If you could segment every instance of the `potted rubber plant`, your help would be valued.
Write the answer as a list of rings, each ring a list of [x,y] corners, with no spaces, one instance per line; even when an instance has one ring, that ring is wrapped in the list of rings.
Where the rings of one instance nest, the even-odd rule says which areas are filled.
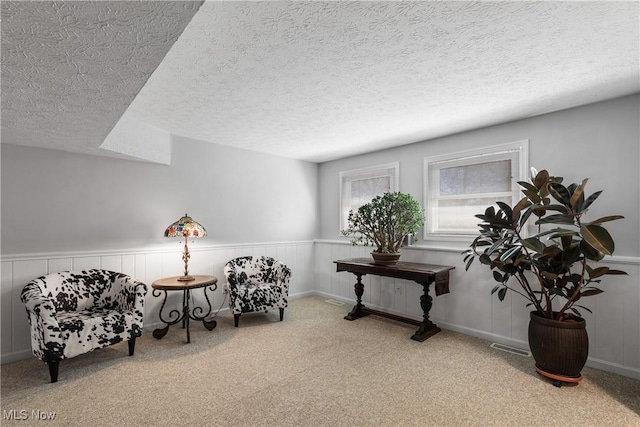
[[[411,194],[397,192],[386,192],[381,196],[377,196],[368,203],[361,206],[356,211],[350,210],[348,216],[348,227],[340,232],[345,236],[351,236],[353,245],[370,245],[375,246],[372,256],[376,264],[393,264],[400,258],[400,249],[404,240],[408,235],[415,239],[416,233],[425,222],[424,210]]]
[[[586,196],[585,189],[588,179],[565,186],[562,177],[550,176],[547,170],[537,171],[532,167],[530,182],[518,182],[524,197],[513,206],[497,201],[498,210],[492,205],[476,216],[481,220],[479,234],[473,241],[469,249],[463,252],[467,271],[475,258],[490,269],[497,284],[492,291],[502,301],[508,291],[516,292],[528,300],[527,307],[531,307],[528,340],[538,373],[553,380],[557,387],[564,382],[578,382],[582,377],[580,372],[586,363],[588,355],[588,339],[585,321],[580,310],[592,311],[580,303],[582,299],[603,293],[599,286],[604,276],[626,274],[625,272],[593,264],[612,254],[615,248],[614,240],[605,227],[605,223],[623,218],[619,215],[606,216],[593,220],[585,220],[585,214],[603,191]],[[527,225],[534,222],[535,234],[527,235]]]

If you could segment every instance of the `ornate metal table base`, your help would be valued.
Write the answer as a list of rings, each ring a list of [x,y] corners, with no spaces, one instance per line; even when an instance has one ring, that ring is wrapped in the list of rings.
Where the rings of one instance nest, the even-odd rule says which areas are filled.
[[[417,330],[411,337],[411,339],[422,342],[442,330],[429,319],[429,313],[432,307],[433,298],[429,294],[430,284],[435,282],[436,275],[445,275],[448,281],[448,271],[454,267],[429,265],[414,263],[401,263],[390,266],[377,266],[364,259],[352,259],[350,260],[336,261],[338,271],[348,271],[356,275],[357,281],[354,287],[356,298],[356,304],[351,311],[345,316],[346,320],[354,320],[371,314],[418,326]],[[423,313],[423,320],[419,321],[390,313],[368,308],[362,304],[362,296],[365,292],[361,277],[366,274],[370,274],[412,280],[423,286],[423,294],[420,298],[420,303]]]
[[[160,340],[167,334],[169,327],[178,323],[182,322],[182,327],[187,331],[187,343],[190,343],[190,320],[201,321],[207,330],[212,331],[217,325],[216,320],[205,320],[211,314],[212,308],[211,302],[207,294],[207,290],[214,291],[218,288],[215,282],[204,286],[188,287],[181,289],[153,289],[153,297],[160,297],[164,292],[164,299],[161,306],[159,314],[160,320],[167,325],[163,328],[155,329],[152,334],[154,338]],[[182,312],[176,309],[170,310],[166,318],[163,313],[168,297],[168,290],[183,290]],[[207,304],[207,311],[202,307],[198,306],[190,308],[191,290],[197,287],[203,287],[203,291]]]

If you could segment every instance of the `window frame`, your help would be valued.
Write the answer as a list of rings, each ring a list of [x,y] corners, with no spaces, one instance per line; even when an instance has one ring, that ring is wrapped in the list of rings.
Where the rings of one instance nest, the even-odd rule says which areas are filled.
[[[345,204],[344,198],[346,197],[345,184],[349,183],[358,179],[375,178],[390,177],[390,187],[389,192],[395,192],[399,191],[399,162],[394,162],[390,163],[339,172],[339,222],[340,228],[338,231],[342,237],[341,231],[347,228],[344,206]]]
[[[433,196],[433,190],[437,191],[439,181],[435,182],[430,178],[430,174],[434,169],[439,170],[444,167],[463,166],[508,159],[512,160],[512,178],[510,195],[511,199],[510,205],[516,204],[520,197],[520,188],[517,181],[527,181],[529,177],[529,139],[509,143],[490,146],[453,153],[424,157],[423,169],[424,177],[424,210],[427,218],[423,232],[423,240],[428,241],[469,241],[469,238],[478,234],[477,230],[471,231],[463,230],[455,231],[434,229],[437,225],[432,213],[434,201],[447,199],[447,197]],[[469,194],[468,197],[477,197],[504,196],[507,192]],[[513,172],[515,167],[519,168],[514,176]],[[464,195],[456,197],[457,199],[464,198]]]

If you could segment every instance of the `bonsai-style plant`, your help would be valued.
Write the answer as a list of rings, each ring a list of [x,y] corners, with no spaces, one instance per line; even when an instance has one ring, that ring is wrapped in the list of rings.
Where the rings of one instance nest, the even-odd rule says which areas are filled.
[[[493,277],[497,283],[492,291],[502,301],[509,290],[517,293],[529,300],[528,306],[533,307],[529,329],[529,343],[535,359],[540,364],[536,352],[549,355],[550,351],[547,341],[540,344],[543,348],[537,349],[538,331],[532,324],[540,318],[563,323],[580,323],[583,330],[584,324],[580,310],[592,311],[580,303],[583,298],[603,293],[599,286],[603,276],[627,273],[604,266],[592,267],[589,262],[602,260],[605,255],[611,255],[615,248],[614,240],[602,224],[623,218],[619,215],[606,216],[587,222],[584,217],[589,208],[603,191],[598,191],[587,197],[584,192],[588,179],[584,179],[580,184],[572,184],[566,187],[562,184],[563,178],[550,176],[546,170],[537,171],[532,168],[530,182],[518,182],[524,197],[512,207],[502,202],[497,202],[498,210],[491,206],[477,216],[481,221],[479,234],[473,241],[469,249],[463,252],[467,271],[475,258],[493,271]],[[584,347],[582,366],[570,373],[553,372],[555,368],[542,368],[537,371],[544,375],[550,372],[555,380],[577,377],[587,358],[588,344],[585,329],[584,336],[586,341],[578,346],[574,342],[573,347]],[[527,235],[527,226],[532,220],[537,227],[534,235]],[[567,353],[566,349],[560,349],[558,353]]]
[[[370,202],[360,207],[356,211],[350,210],[348,217],[348,227],[340,232],[345,236],[352,236],[352,245],[371,245],[376,247],[374,252],[387,254],[398,253],[406,236],[415,236],[420,227],[424,225],[425,219],[424,210],[411,194],[396,192],[387,192],[381,196],[377,196]]]

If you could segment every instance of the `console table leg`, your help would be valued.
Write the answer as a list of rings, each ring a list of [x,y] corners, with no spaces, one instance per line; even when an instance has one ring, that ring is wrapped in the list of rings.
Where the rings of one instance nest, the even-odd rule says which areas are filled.
[[[362,296],[364,292],[364,286],[362,282],[363,273],[354,273],[357,278],[357,282],[354,286],[356,297],[356,304],[350,312],[344,318],[351,321],[365,316],[369,314],[361,310],[366,307],[362,303]]]
[[[423,286],[423,294],[420,298],[420,304],[423,311],[423,320],[419,325],[418,329],[411,339],[422,342],[442,330],[429,320],[429,313],[432,307],[432,298],[429,294],[429,287],[432,282],[428,281],[422,282],[416,282]]]

